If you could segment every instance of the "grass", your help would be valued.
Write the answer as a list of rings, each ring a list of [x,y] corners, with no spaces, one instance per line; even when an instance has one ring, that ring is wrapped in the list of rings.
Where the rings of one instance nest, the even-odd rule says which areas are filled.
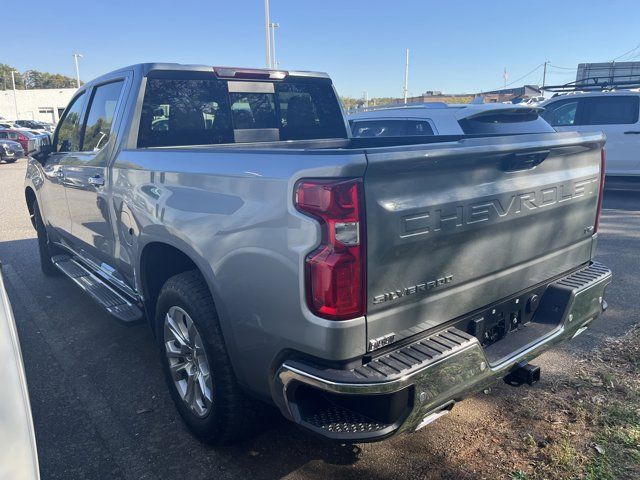
[[[508,478],[515,480],[571,479],[604,480],[640,479],[640,328],[636,328],[621,339],[613,340],[578,364],[573,375],[519,402],[518,409],[523,413],[536,411],[536,415],[523,415],[522,422],[513,427],[523,448],[509,460],[514,467]]]

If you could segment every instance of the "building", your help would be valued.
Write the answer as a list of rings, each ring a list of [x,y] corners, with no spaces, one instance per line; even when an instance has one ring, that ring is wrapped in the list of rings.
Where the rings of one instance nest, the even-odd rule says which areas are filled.
[[[58,89],[37,89],[15,90],[15,101],[14,98],[14,90],[0,90],[0,117],[10,120],[22,119],[37,120],[52,123],[57,123],[76,90],[75,88],[60,88]]]
[[[440,91],[426,91],[421,95],[407,98],[407,103],[423,103],[432,102],[455,103],[468,103],[474,98],[475,94],[444,94]],[[402,103],[402,98],[398,100]]]
[[[504,89],[478,93],[484,98],[485,103],[497,103],[511,101],[518,99],[523,99],[541,96],[544,94],[538,85],[525,85],[521,87]]]
[[[477,93],[444,94],[440,91],[425,91],[422,95],[408,98],[406,102],[411,103],[444,102],[442,103],[468,103],[473,100],[476,96],[483,96],[485,103],[494,103],[510,101],[517,99],[521,99],[535,97],[543,95],[542,90],[536,85],[526,85],[522,87],[503,89],[493,91]],[[402,103],[402,98],[397,100]]]
[[[577,68],[576,77],[576,82],[584,82],[588,83],[599,82],[620,82],[631,81],[636,82],[640,81],[640,62],[608,62],[606,63],[580,63]]]

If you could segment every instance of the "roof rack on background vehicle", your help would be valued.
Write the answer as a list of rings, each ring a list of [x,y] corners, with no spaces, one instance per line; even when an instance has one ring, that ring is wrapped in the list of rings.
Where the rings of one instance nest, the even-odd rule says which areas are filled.
[[[366,107],[362,107],[357,109],[352,109],[347,112],[348,114],[388,109],[405,108],[449,108],[449,104],[442,102],[417,102],[413,103],[392,103],[380,105]]]
[[[586,78],[576,81],[567,83],[563,85],[541,86],[542,90],[551,92],[564,93],[579,91],[593,91],[628,89],[640,88],[640,76],[636,75],[629,75],[627,76],[593,77]]]

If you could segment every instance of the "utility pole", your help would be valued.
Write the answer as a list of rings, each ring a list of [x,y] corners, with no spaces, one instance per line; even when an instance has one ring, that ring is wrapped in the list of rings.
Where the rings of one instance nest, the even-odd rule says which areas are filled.
[[[542,87],[545,87],[546,83],[547,65],[549,62],[550,61],[545,61],[544,64],[543,74]]]
[[[404,100],[404,104],[407,104],[408,91],[408,87],[409,65],[409,50],[407,47],[406,51],[405,72],[404,81],[403,94]]]
[[[76,72],[77,84],[77,88],[80,88],[81,84],[80,77],[79,69],[78,58],[83,58],[83,54],[74,53],[73,55],[75,63]]]
[[[266,68],[270,69],[272,64],[271,53],[271,46],[270,23],[270,13],[269,0],[264,0],[265,12],[265,36],[266,46],[265,44],[266,50]]]
[[[364,107],[368,107],[368,92],[366,91],[363,92],[364,103]]]
[[[18,120],[18,109],[16,93],[15,74],[15,70],[11,70],[12,83],[13,89],[14,100],[15,114],[15,119]]]
[[[508,74],[506,67],[504,67],[503,77],[504,81],[504,89],[506,90],[507,85],[507,81],[509,77]]]
[[[280,27],[279,23],[272,23],[274,22],[270,23],[271,31],[271,45],[272,53],[271,57],[272,67],[270,68],[276,69],[278,68],[278,64],[276,58],[276,47],[275,34],[275,30]]]

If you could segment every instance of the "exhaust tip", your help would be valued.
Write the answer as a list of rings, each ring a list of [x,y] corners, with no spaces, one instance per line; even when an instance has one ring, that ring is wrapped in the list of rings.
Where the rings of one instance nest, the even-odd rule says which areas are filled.
[[[504,377],[504,381],[511,386],[520,386],[524,384],[532,385],[536,383],[540,380],[541,372],[540,367],[538,366],[527,363],[522,363],[515,366],[508,375]]]

